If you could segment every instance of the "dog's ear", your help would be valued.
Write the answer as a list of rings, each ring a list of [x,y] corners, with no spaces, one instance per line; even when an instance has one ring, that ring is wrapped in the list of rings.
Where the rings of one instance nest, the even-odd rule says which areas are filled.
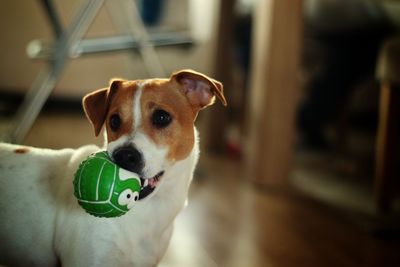
[[[185,95],[192,106],[197,110],[202,109],[214,103],[216,97],[221,101],[224,106],[228,105],[223,93],[223,87],[222,83],[196,71],[191,70],[187,70],[183,70],[173,73],[170,79],[176,81],[181,87],[181,91]]]
[[[84,110],[86,115],[88,119],[91,123],[93,127],[96,136],[98,136],[101,130],[106,118],[111,101],[113,96],[121,85],[124,80],[111,80],[109,88],[105,88],[99,89],[95,91],[84,96],[82,101]]]

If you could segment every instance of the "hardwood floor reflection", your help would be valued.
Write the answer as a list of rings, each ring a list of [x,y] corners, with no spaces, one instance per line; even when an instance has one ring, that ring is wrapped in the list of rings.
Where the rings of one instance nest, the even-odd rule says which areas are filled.
[[[336,266],[400,266],[400,248],[399,241],[378,239],[362,229],[349,218],[345,212],[313,201],[288,189],[269,189],[259,187],[246,181],[238,163],[219,158],[209,158],[203,154],[196,177],[192,185],[188,206],[177,219],[173,240],[161,266],[228,266],[232,267],[253,266]]]

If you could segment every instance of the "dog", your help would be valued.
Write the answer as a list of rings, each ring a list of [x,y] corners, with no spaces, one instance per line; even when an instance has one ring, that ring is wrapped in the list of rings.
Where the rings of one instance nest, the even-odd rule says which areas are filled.
[[[105,148],[100,148],[91,144],[75,149],[50,150],[2,143],[0,147],[0,263],[12,266],[137,266],[144,267],[157,265],[167,249],[172,232],[174,219],[184,206],[199,153],[198,135],[194,123],[199,111],[214,103],[217,97],[226,107],[226,101],[221,83],[201,73],[191,70],[182,70],[172,74],[169,79],[155,79],[128,81],[121,79],[111,80],[109,87],[97,90],[85,96],[82,101],[85,113],[93,128],[97,137],[105,124]],[[132,210],[120,217],[110,218],[100,218],[87,214],[78,204],[73,192],[73,177],[81,161],[91,154],[105,149],[111,159],[122,168],[139,174],[142,184],[139,199]],[[71,136],[75,133],[71,125]]]

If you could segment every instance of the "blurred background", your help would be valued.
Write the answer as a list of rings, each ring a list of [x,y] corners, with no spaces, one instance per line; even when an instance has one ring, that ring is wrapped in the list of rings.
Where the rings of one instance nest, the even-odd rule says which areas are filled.
[[[185,68],[195,69],[223,82],[228,104],[227,109],[218,103],[202,112],[197,121],[201,139],[202,152],[189,197],[189,205],[178,217],[172,242],[161,266],[400,266],[400,204],[399,200],[400,170],[399,124],[400,102],[400,1],[386,0],[146,0],[139,1],[117,0],[26,1],[0,1],[0,130],[1,140],[46,148],[78,147],[90,143],[103,144],[103,137],[96,138],[83,113],[80,99],[87,93],[106,86],[111,78],[141,79],[155,77],[168,77],[173,71]]]

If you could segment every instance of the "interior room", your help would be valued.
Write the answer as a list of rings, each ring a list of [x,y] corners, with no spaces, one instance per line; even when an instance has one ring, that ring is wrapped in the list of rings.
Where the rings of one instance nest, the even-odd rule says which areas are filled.
[[[77,148],[91,143],[105,148],[104,130],[96,137],[82,107],[82,98],[92,91],[109,86],[111,79],[142,80],[152,78],[169,78],[176,70],[192,69],[221,82],[227,103],[226,108],[217,98],[213,105],[200,111],[195,123],[200,137],[200,156],[189,191],[187,203],[175,220],[172,238],[159,266],[255,266],[400,266],[400,1],[390,0],[110,0],[103,1],[82,0],[47,0],[25,1],[0,1],[0,30],[2,41],[0,52],[0,142],[52,149]]]

